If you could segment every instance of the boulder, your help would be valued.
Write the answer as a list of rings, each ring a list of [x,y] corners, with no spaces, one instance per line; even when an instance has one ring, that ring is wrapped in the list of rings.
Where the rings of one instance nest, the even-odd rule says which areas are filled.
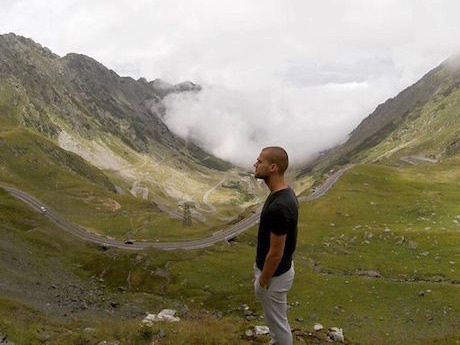
[[[170,309],[163,309],[160,313],[156,314],[149,314],[144,318],[142,322],[144,323],[151,324],[155,322],[163,322],[161,321],[168,322],[179,322],[180,318],[175,316],[176,312],[176,310]]]

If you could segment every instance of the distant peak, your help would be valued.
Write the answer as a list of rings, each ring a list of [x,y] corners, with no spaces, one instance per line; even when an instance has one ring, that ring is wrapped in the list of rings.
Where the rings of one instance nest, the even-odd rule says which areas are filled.
[[[174,91],[174,85],[167,82],[161,79],[158,78],[149,83],[154,89],[158,90],[171,91],[171,92]]]
[[[201,91],[202,87],[201,86],[190,81],[185,81],[174,85],[158,78],[149,83],[152,88],[156,91],[164,96],[171,93],[192,92],[196,92]]]

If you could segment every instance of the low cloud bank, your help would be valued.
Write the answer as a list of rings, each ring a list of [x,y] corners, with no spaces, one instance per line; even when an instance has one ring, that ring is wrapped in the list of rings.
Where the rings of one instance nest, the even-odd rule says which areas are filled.
[[[172,94],[165,99],[167,111],[164,121],[173,132],[182,137],[196,142],[209,152],[244,168],[251,168],[262,147],[274,145],[282,146],[288,151],[292,163],[301,164],[319,152],[346,140],[347,136],[376,106],[381,95],[381,88],[378,95],[373,93],[367,82],[349,82],[340,84],[331,83],[303,87],[291,84],[285,84],[249,90],[236,90],[216,85],[204,85],[201,92],[193,93]]]

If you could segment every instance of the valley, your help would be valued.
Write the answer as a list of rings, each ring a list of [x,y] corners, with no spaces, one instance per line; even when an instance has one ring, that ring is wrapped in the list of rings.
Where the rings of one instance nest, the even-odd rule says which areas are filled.
[[[212,236],[208,238],[190,241],[175,242],[167,243],[169,242],[158,243],[161,241],[149,242],[145,239],[141,242],[134,242],[134,240],[122,241],[93,234],[79,226],[73,224],[66,220],[49,208],[49,206],[37,200],[29,194],[10,187],[0,185],[0,187],[9,193],[51,220],[62,229],[83,240],[97,244],[106,248],[111,247],[122,249],[137,250],[142,250],[152,248],[168,250],[187,249],[196,249],[210,247],[218,242],[230,240],[257,223],[260,216],[260,205],[247,217],[239,221],[235,224],[225,229],[221,229],[212,234]],[[317,189],[313,194],[305,198],[300,198],[299,201],[311,201],[325,194],[347,169],[343,169],[336,172],[329,177],[322,186]],[[208,191],[203,198],[205,203],[210,193],[226,180],[224,179]],[[213,205],[208,204],[211,209],[206,212],[212,212],[217,211]],[[116,211],[120,207],[117,202]],[[199,208],[196,204],[194,208]]]
[[[458,238],[460,210],[457,203],[459,170],[459,160],[454,160],[396,167],[372,165],[356,166],[350,169],[320,198],[302,204],[298,253],[296,257],[296,282],[288,300],[292,306],[289,315],[293,327],[312,333],[313,323],[342,327],[349,343],[364,344],[409,344],[454,343],[458,338],[459,306],[457,300],[460,277],[458,271]],[[113,248],[106,250],[69,237],[40,214],[4,192],[1,196],[2,209],[12,210],[2,215],[2,222],[6,227],[2,236],[17,238],[16,252],[12,252],[12,247],[2,247],[3,258],[24,258],[1,272],[9,273],[19,263],[22,269],[53,260],[66,252],[59,265],[48,263],[39,270],[45,275],[48,267],[63,269],[83,284],[96,284],[71,304],[61,298],[73,283],[63,283],[57,277],[42,285],[37,285],[33,273],[22,277],[44,292],[44,296],[33,301],[17,296],[2,308],[15,316],[16,323],[1,323],[11,339],[30,339],[31,344],[37,343],[37,329],[44,330],[57,343],[71,343],[71,338],[109,340],[113,337],[143,343],[137,326],[145,313],[173,307],[179,311],[181,323],[153,326],[153,331],[164,330],[163,344],[180,344],[204,336],[198,329],[192,330],[195,320],[204,318],[216,332],[208,339],[219,339],[220,343],[245,343],[240,337],[244,330],[262,322],[258,317],[260,310],[252,295],[252,266],[256,228],[252,227],[230,243],[222,242],[206,249],[165,251],[149,249],[137,253]],[[24,325],[37,312],[50,320],[39,322],[43,326]],[[53,313],[36,304],[39,300],[52,297]],[[240,307],[247,303],[255,316],[253,321],[246,320]],[[40,243],[41,251],[32,256],[21,254],[22,250],[34,250],[34,243]],[[36,309],[14,309],[11,303],[23,303]],[[52,320],[71,317],[75,321],[59,324]],[[98,302],[80,309],[89,300],[96,297]],[[87,327],[95,328],[94,334],[84,333]],[[226,326],[221,330],[213,321]],[[125,318],[122,331],[119,321]],[[103,319],[104,327],[97,326]]]
[[[96,344],[263,344],[268,338],[248,336],[246,332],[264,323],[253,292],[253,266],[259,208],[268,192],[263,183],[254,179],[251,168],[236,167],[203,150],[195,143],[172,133],[162,120],[167,93],[200,92],[201,86],[188,82],[170,86],[161,81],[121,77],[90,57],[74,53],[61,57],[29,39],[12,34],[0,36],[0,342],[27,345]],[[313,330],[316,324],[343,329],[346,344],[458,344],[460,340],[460,268],[460,120],[460,71],[453,58],[434,68],[415,84],[378,106],[349,136],[348,140],[289,170],[288,180],[301,200],[298,243],[295,261],[296,279],[289,297],[289,319],[295,335],[295,344],[328,344],[325,332]],[[176,310],[180,323],[144,325],[141,320],[149,313],[156,314],[166,308]]]

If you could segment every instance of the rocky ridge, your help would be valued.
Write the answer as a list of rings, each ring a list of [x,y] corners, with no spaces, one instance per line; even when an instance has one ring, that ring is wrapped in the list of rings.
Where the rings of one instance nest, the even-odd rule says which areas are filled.
[[[457,110],[460,103],[460,56],[455,56],[448,59],[422,77],[421,79],[395,96],[382,103],[351,132],[346,142],[323,152],[305,166],[299,176],[306,174],[312,171],[325,171],[336,165],[351,163],[389,161],[415,157],[432,160],[455,155],[460,153],[460,127],[459,114]]]
[[[44,134],[52,139],[56,139],[61,131],[66,131],[88,139],[94,139],[108,135],[118,138],[131,148],[139,152],[146,153],[164,151],[169,153],[211,168],[225,170],[232,166],[210,155],[193,143],[185,141],[171,132],[161,119],[164,108],[161,101],[169,92],[199,92],[201,87],[191,82],[185,82],[173,85],[157,80],[149,83],[145,79],[135,80],[129,77],[121,77],[93,59],[82,54],[70,53],[62,58],[29,39],[11,33],[0,36],[0,90],[4,96],[5,105],[12,106],[18,110],[19,120],[24,124]]]

